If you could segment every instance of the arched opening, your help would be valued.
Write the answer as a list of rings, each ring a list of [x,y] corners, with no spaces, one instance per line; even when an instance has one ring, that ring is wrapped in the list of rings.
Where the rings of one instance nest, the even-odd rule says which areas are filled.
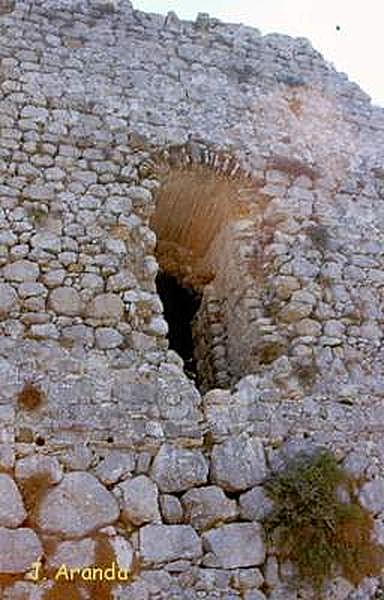
[[[201,303],[201,295],[191,287],[185,287],[181,285],[175,277],[160,270],[156,279],[156,286],[164,307],[164,314],[169,326],[169,332],[168,336],[170,348],[176,351],[184,361],[186,374],[194,379],[198,382],[196,359],[194,349],[194,344],[192,327],[192,323]]]
[[[156,283],[164,308],[164,314],[169,326],[169,346],[183,358],[187,375],[194,377],[202,393],[214,387],[228,387],[242,375],[248,365],[250,353],[244,353],[244,342],[248,328],[247,316],[244,311],[244,299],[249,300],[249,280],[244,272],[242,240],[247,236],[244,227],[245,218],[248,214],[245,199],[240,194],[240,190],[244,191],[244,181],[238,178],[231,178],[230,174],[218,172],[214,167],[219,161],[214,157],[211,161],[214,165],[186,163],[181,165],[173,163],[163,184],[156,193],[156,209],[149,222],[157,237],[156,257],[160,267]],[[251,204],[254,190],[248,179],[248,199]],[[227,160],[224,165],[231,165],[234,171],[234,163]]]

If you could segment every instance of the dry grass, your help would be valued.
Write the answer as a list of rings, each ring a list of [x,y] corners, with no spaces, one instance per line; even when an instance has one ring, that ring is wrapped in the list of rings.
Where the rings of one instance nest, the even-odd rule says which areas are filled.
[[[320,595],[325,582],[334,576],[338,570],[353,584],[358,584],[366,577],[379,575],[384,565],[384,548],[373,541],[373,518],[358,502],[353,494],[356,484],[338,464],[334,456],[326,450],[313,457],[302,456],[289,466],[285,472],[277,475],[266,484],[267,491],[275,503],[275,509],[266,523],[267,533],[276,537],[280,557],[284,560],[289,559],[296,564],[300,579],[311,582]],[[341,486],[348,490],[352,501],[347,504],[338,499],[337,490]]]

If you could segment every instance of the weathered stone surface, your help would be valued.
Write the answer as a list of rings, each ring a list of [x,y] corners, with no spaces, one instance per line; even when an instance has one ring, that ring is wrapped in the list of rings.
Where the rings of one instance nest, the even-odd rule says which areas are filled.
[[[140,475],[122,483],[119,488],[123,491],[122,511],[122,515],[124,519],[136,525],[140,525],[151,522],[161,522],[158,499],[158,490],[156,484],[151,481],[146,475]]]
[[[226,490],[233,491],[241,491],[260,483],[264,480],[267,474],[267,469],[264,451],[262,443],[258,440],[245,435],[241,435],[236,437],[232,437],[219,445],[215,445],[212,452],[211,480]]]
[[[158,564],[183,559],[194,559],[200,557],[202,553],[201,541],[193,528],[188,525],[148,525],[141,528],[139,534],[139,538],[140,556],[145,563]]]
[[[362,505],[366,508],[371,512],[376,515],[384,511],[384,478],[379,478],[368,482],[363,485],[360,491],[359,495],[359,499]]]
[[[37,516],[37,522],[42,531],[48,533],[59,534],[68,538],[78,538],[84,536],[97,529],[114,522],[119,517],[119,510],[117,502],[111,493],[102,486],[95,477],[88,473],[75,472],[65,475],[62,481],[45,495],[38,509]]]
[[[115,348],[119,346],[123,343],[124,339],[122,335],[115,329],[105,327],[96,329],[95,336],[96,346],[101,349],[108,349]]]
[[[115,294],[109,293],[101,294],[95,297],[87,308],[87,312],[89,316],[95,319],[99,319],[104,321],[113,322],[119,321],[122,317],[124,312],[124,304],[120,297]]]
[[[264,443],[270,466],[277,469],[298,451],[324,443],[364,482],[360,499],[373,510],[380,535],[382,489],[367,483],[383,475],[383,287],[384,113],[359,88],[330,68],[305,40],[276,35],[263,36],[245,25],[227,25],[200,13],[195,23],[134,11],[129,0],[20,0],[12,14],[1,19],[0,112],[0,431],[0,470],[15,474],[20,485],[34,476],[45,482],[50,511],[77,529],[57,536],[109,537],[129,564],[140,542],[136,524],[110,520],[115,500],[124,503],[123,486],[130,490],[129,508],[138,522],[158,515],[156,485],[161,488],[160,511],[167,525],[221,528],[228,518],[244,526],[263,517],[268,505],[261,487],[267,470],[259,439]],[[201,569],[178,555],[170,564],[154,563],[132,583],[122,584],[116,595],[127,600],[260,598],[256,566],[224,568],[211,552]],[[159,297],[162,276],[168,274],[188,292],[197,311],[191,323],[199,393],[194,383],[194,359],[185,361],[172,350],[177,313],[192,310],[189,301],[176,303],[169,288]],[[273,555],[263,565],[268,593],[275,600],[290,600],[299,594],[280,583],[282,568]],[[94,484],[78,486],[53,503],[70,471],[89,470],[105,487],[87,497]],[[27,409],[18,398],[21,380],[40,382],[48,397],[37,410]],[[46,591],[16,588],[0,581],[0,596],[12,600],[41,600]],[[373,600],[372,581],[350,596]],[[152,468],[150,462],[164,442],[173,450],[159,453]],[[14,0],[0,0],[0,10],[14,7]],[[240,517],[234,515],[234,498],[240,501]],[[92,522],[99,527],[108,522],[101,533],[90,530]],[[87,502],[99,501],[95,517]],[[211,476],[208,482],[208,456],[213,453]],[[138,464],[125,454],[141,452]],[[156,478],[136,480],[141,473]]]
[[[27,515],[20,492],[15,482],[9,475],[0,473],[0,527],[17,527],[22,524]]]
[[[16,308],[18,304],[18,298],[16,293],[12,286],[8,284],[4,283],[0,283],[0,317],[4,318],[5,315]]]
[[[61,240],[59,236],[55,235],[50,232],[44,232],[34,235],[31,239],[31,243],[32,247],[40,248],[49,252],[56,253],[61,252]]]
[[[17,460],[15,468],[15,478],[20,481],[24,481],[36,477],[42,477],[49,484],[55,484],[60,482],[63,476],[63,470],[59,462],[56,457],[52,456],[34,454],[21,459]]]
[[[256,523],[233,523],[208,531],[202,535],[203,543],[205,551],[210,553],[204,559],[204,565],[222,568],[230,568],[257,566],[263,563],[265,558],[265,548],[261,526]]]
[[[225,496],[224,492],[218,486],[210,486],[206,487],[190,490],[183,495],[182,500],[186,522],[190,523],[193,527],[199,531],[212,527],[218,523],[236,519],[238,512],[237,504],[235,500],[231,500]]]
[[[160,497],[160,503],[161,511],[163,518],[164,522],[168,524],[179,524],[183,522],[183,509],[181,503],[177,497],[169,494],[161,494]]]
[[[132,566],[134,557],[134,550],[130,542],[124,537],[117,535],[109,538],[109,542],[112,548],[116,558],[116,562],[119,568],[126,569],[130,570]]]
[[[37,535],[32,529],[24,528],[20,528],[16,530],[0,527],[0,573],[7,574],[12,574],[23,573],[30,570],[32,563],[38,561],[44,552],[40,541]]]
[[[105,484],[108,485],[112,484],[130,475],[135,468],[135,454],[132,452],[121,452],[117,450],[113,450],[106,454],[94,470],[95,475]]]
[[[85,538],[81,540],[69,541],[62,542],[57,545],[53,554],[48,558],[48,567],[57,569],[64,564],[69,568],[81,568],[96,564],[96,540],[89,538]]]
[[[39,268],[37,264],[29,260],[19,260],[5,266],[3,270],[4,279],[12,281],[21,282],[35,281],[39,274]]]
[[[240,509],[240,514],[241,518],[249,520],[256,520],[261,521],[267,517],[271,512],[273,508],[273,503],[261,486],[256,486],[247,492],[241,495],[239,499]]]
[[[208,463],[200,451],[192,451],[176,447],[169,444],[163,444],[160,450],[154,459],[151,470],[151,476],[156,482],[162,492],[178,492],[203,484],[207,481],[208,473]]]
[[[81,310],[81,300],[77,291],[71,287],[67,286],[54,288],[49,297],[49,305],[52,310],[59,314],[71,316],[75,316],[79,314]]]
[[[242,590],[252,589],[261,587],[264,581],[264,578],[261,572],[258,568],[248,568],[244,569],[237,569],[233,575],[234,588],[235,587]]]

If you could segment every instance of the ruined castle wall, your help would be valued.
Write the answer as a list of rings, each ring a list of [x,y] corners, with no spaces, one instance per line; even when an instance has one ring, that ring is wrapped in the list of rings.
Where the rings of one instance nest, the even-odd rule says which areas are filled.
[[[224,24],[200,15],[194,24],[134,10],[130,3],[86,0],[0,1],[0,468],[0,585],[2,597],[14,600],[64,597],[68,590],[51,582],[55,567],[63,562],[85,567],[112,557],[130,570],[130,578],[115,589],[114,598],[172,599],[299,598],[299,592],[287,587],[289,569],[266,544],[261,522],[270,507],[261,484],[296,451],[327,445],[362,483],[360,497],[375,518],[377,538],[383,541],[383,275],[384,113],[370,104],[366,95],[322,59],[306,40],[260,33],[245,26]],[[202,395],[184,372],[181,358],[168,348],[166,324],[154,279],[165,257],[156,245],[167,222],[167,194],[177,177],[175,214],[202,221],[193,224],[196,234],[207,219],[206,202],[211,202],[216,218],[210,245],[200,244],[196,257],[186,218],[172,229],[173,270],[202,289],[203,301],[194,325],[197,358],[207,383]],[[329,589],[328,598],[373,598],[379,582],[372,578],[356,589],[340,578]],[[35,585],[24,577],[31,564],[42,556],[49,580]],[[97,598],[107,590],[84,585],[84,598]],[[188,182],[199,179],[193,195]]]

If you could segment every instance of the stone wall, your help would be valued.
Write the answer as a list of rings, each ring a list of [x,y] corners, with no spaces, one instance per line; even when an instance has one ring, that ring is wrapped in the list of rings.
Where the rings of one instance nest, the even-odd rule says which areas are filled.
[[[384,115],[359,88],[329,66],[305,39],[261,33],[244,25],[228,25],[200,14],[194,23],[136,11],[128,1],[13,0],[0,2],[0,471],[0,584],[2,597],[9,600],[62,598],[75,593],[79,598],[252,600],[312,598],[312,590],[291,584],[292,570],[266,542],[262,522],[271,507],[262,483],[299,451],[327,446],[361,483],[359,498],[375,519],[376,537],[384,545],[383,352],[383,197]],[[182,359],[168,347],[166,323],[155,283],[159,266],[203,294],[201,306],[192,325],[201,389],[184,373]],[[114,561],[128,572],[127,579],[118,583],[53,580],[57,568],[107,565]],[[340,576],[323,592],[328,599],[371,600],[380,592],[380,579],[368,578],[356,589]],[[40,557],[45,581],[31,582],[29,570]]]

